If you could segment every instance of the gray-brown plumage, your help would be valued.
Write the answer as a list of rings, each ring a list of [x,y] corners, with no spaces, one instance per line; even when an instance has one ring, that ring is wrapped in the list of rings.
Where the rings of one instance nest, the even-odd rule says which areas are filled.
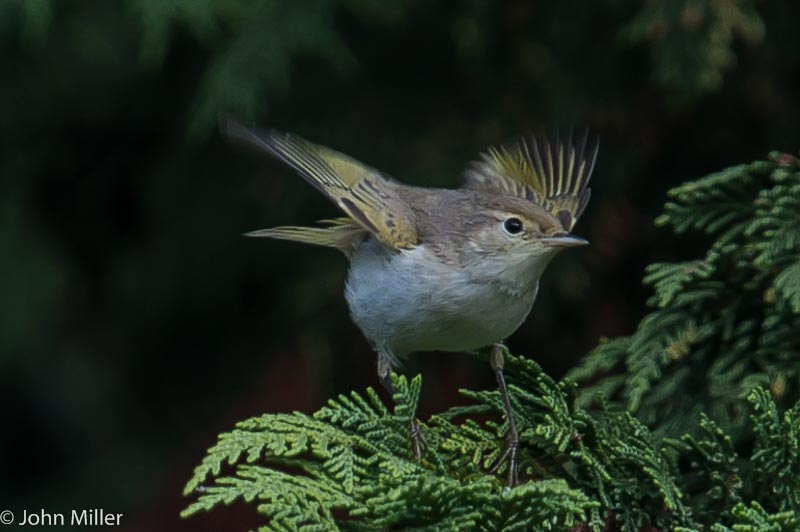
[[[314,228],[287,226],[253,232],[249,236],[265,236],[334,247],[349,253],[354,242],[369,233],[394,249],[407,249],[416,245],[423,237],[436,239],[442,230],[453,223],[453,218],[441,224],[439,212],[449,210],[448,202],[455,202],[470,212],[477,203],[490,204],[498,210],[511,206],[522,215],[527,214],[544,229],[570,231],[587,204],[590,194],[588,186],[597,152],[597,145],[588,149],[586,135],[577,147],[570,142],[552,145],[546,140],[522,140],[514,145],[488,149],[480,161],[473,162],[463,176],[462,189],[428,189],[403,185],[378,171],[334,150],[312,143],[293,135],[273,131],[260,133],[226,119],[221,126],[224,134],[266,151],[285,162],[341,208],[350,217],[321,221],[330,227]],[[559,221],[560,228],[553,223],[553,217]]]

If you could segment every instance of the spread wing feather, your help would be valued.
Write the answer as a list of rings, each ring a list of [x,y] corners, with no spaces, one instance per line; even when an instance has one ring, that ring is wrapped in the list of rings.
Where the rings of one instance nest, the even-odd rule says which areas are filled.
[[[598,147],[597,141],[588,146],[588,132],[583,134],[581,140],[575,145],[571,135],[565,140],[552,143],[546,138],[534,136],[509,145],[490,148],[482,156],[481,160],[472,163],[464,173],[462,188],[484,190],[521,197],[541,205],[558,217],[565,229],[570,231],[588,203],[590,192],[588,185],[595,163]]]
[[[222,122],[221,129],[225,135],[265,151],[286,163],[335,203],[351,218],[354,223],[372,234],[386,245],[396,249],[407,249],[415,246],[418,242],[414,216],[409,206],[399,198],[397,190],[398,184],[378,171],[334,150],[312,143],[293,135],[274,131],[258,132],[251,130],[228,118]],[[260,235],[286,239],[291,234],[297,238],[297,228],[275,228],[270,234],[264,233]],[[317,232],[315,239],[322,236]],[[322,228],[323,232],[332,228]]]

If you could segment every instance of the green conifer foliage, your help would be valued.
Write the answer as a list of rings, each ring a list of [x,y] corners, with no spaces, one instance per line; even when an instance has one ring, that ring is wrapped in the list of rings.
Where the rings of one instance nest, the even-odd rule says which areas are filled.
[[[744,400],[754,386],[769,386],[776,400],[789,405],[800,397],[800,225],[800,167],[795,157],[773,152],[768,160],[737,166],[670,190],[670,201],[656,224],[669,227],[679,234],[693,230],[707,235],[711,243],[704,257],[677,263],[654,263],[647,268],[644,280],[655,292],[649,303],[654,310],[642,320],[634,335],[602,342],[569,376],[588,385],[581,388],[582,405],[592,401],[598,390],[631,411],[653,429],[674,434],[690,429],[700,413],[705,413],[736,435],[747,420]]]
[[[653,286],[652,310],[632,336],[603,342],[567,380],[554,381],[531,360],[506,353],[506,372],[520,436],[520,484],[510,489],[505,484],[505,465],[490,473],[503,448],[506,429],[499,391],[462,391],[472,404],[449,409],[420,424],[425,443],[421,459],[414,458],[410,437],[422,380],[393,375],[396,408],[387,408],[374,390],[339,396],[314,414],[269,414],[239,423],[234,431],[222,434],[197,468],[184,493],[193,499],[182,515],[188,517],[240,499],[253,504],[264,519],[263,530],[402,529],[449,530],[567,530],[796,531],[800,525],[800,369],[798,322],[800,292],[800,165],[795,157],[774,153],[765,161],[734,167],[674,189],[659,224],[672,227],[676,233],[698,230],[712,239],[705,257],[676,264],[658,263],[647,268],[645,282]],[[587,382],[580,389],[573,379]]]
[[[449,409],[421,426],[427,445],[420,461],[413,457],[409,435],[421,383],[420,376],[409,382],[403,377],[393,376],[398,406],[395,412],[385,407],[373,389],[336,398],[312,416],[301,413],[266,415],[239,423],[234,431],[222,434],[187,484],[185,494],[195,499],[182,514],[186,517],[240,500],[254,504],[265,519],[264,530],[379,529],[393,527],[439,530],[639,530],[648,526],[660,529],[701,530],[792,530],[800,521],[800,455],[800,404],[781,414],[768,391],[756,387],[749,398],[755,444],[748,453],[736,453],[729,436],[705,415],[698,422],[698,435],[659,439],[629,413],[604,404],[601,412],[593,416],[577,405],[574,383],[553,381],[531,360],[507,355],[512,397],[521,431],[521,485],[507,489],[502,468],[494,475],[487,472],[502,450],[506,426],[500,422],[503,407],[498,392],[463,392],[474,401],[470,406]]]

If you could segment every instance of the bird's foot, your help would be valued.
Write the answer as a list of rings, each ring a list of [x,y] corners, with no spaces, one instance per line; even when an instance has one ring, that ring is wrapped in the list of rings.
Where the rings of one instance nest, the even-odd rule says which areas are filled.
[[[508,431],[505,439],[505,443],[503,451],[490,468],[490,473],[496,473],[503,464],[507,462],[507,482],[509,488],[514,487],[518,482],[518,452],[520,444],[519,435],[515,429]]]
[[[422,450],[428,450],[428,443],[421,429],[419,420],[415,419],[411,423],[411,432],[410,434],[412,442],[412,446],[415,457],[418,461],[421,459]]]

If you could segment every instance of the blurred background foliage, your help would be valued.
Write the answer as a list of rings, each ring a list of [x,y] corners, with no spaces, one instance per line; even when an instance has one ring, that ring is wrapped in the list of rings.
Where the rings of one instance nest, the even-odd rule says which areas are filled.
[[[240,238],[242,232],[278,224],[302,224],[336,214],[335,209],[291,172],[225,145],[216,133],[216,116],[223,111],[250,123],[290,130],[348,153],[409,183],[453,187],[465,163],[484,147],[534,129],[588,125],[602,140],[592,202],[576,230],[594,245],[559,257],[549,269],[530,320],[509,342],[514,352],[534,357],[552,376],[561,376],[603,337],[632,333],[650,293],[638,283],[646,263],[693,258],[702,250],[653,227],[669,187],[733,164],[762,158],[772,149],[795,153],[799,142],[799,3],[740,0],[463,1],[451,2],[353,0],[288,2],[261,0],[0,0],[0,177],[0,416],[2,420],[0,500],[5,507],[62,510],[95,506],[124,514],[128,529],[169,530],[249,523],[250,512],[234,507],[217,518],[177,524],[182,482],[217,434],[239,420],[265,411],[315,410],[332,394],[375,383],[373,353],[349,319],[341,293],[347,262],[333,251]],[[426,374],[421,415],[458,403],[457,388],[494,386],[490,370],[459,354],[439,354],[411,359],[406,371]]]

